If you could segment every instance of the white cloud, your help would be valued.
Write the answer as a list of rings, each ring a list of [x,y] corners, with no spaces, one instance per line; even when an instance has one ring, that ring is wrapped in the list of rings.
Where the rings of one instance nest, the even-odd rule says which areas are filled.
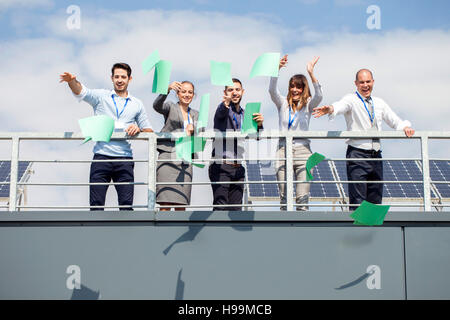
[[[194,108],[198,108],[201,94],[211,93],[210,129],[215,108],[221,99],[223,88],[209,84],[209,60],[231,61],[233,75],[241,79],[246,90],[243,102],[262,101],[266,129],[277,129],[277,116],[268,94],[268,78],[249,79],[250,69],[256,58],[264,52],[282,51],[283,44],[290,40],[291,31],[257,17],[223,15],[219,13],[182,11],[165,12],[154,10],[131,12],[105,12],[101,14],[84,12],[82,7],[81,30],[68,30],[66,24],[67,14],[48,17],[48,36],[40,39],[11,40],[2,44],[0,55],[0,66],[3,71],[3,89],[8,93],[2,100],[2,115],[0,123],[4,131],[27,131],[50,132],[79,131],[77,119],[92,115],[91,106],[76,102],[66,84],[57,83],[59,74],[65,71],[74,72],[83,83],[90,87],[110,87],[110,68],[115,61],[129,62],[133,68],[134,79],[129,87],[132,94],[143,100],[154,128],[160,130],[164,119],[151,108],[155,95],[151,93],[152,74],[143,75],[139,65],[152,50],[158,49],[162,58],[173,62],[172,80],[192,80],[196,86],[197,98],[194,102]],[[347,93],[354,91],[354,75],[359,68],[366,67],[372,69],[376,80],[374,94],[386,100],[401,117],[410,120],[416,130],[449,130],[450,106],[446,96],[450,83],[450,65],[446,62],[450,53],[450,32],[441,30],[408,31],[400,30],[384,33],[353,34],[349,33],[323,34],[304,28],[302,43],[289,53],[289,66],[280,73],[280,91],[285,94],[289,77],[295,73],[306,73],[306,62],[317,54],[321,56],[315,73],[323,86],[324,96],[323,103],[332,103]],[[342,117],[331,123],[325,119],[311,120],[311,130],[345,130],[345,124]],[[344,158],[344,143],[340,141],[327,146],[315,141],[312,150]],[[76,147],[66,153],[68,157],[90,159],[92,149]],[[401,150],[398,145],[386,143],[385,156],[391,152],[400,158],[402,151],[412,154],[412,146]],[[88,171],[83,168],[64,173],[68,180],[87,179]],[[210,187],[194,187],[193,203],[203,202]],[[55,157],[60,152],[43,145],[40,150],[30,146],[33,155],[44,153]],[[66,192],[60,199],[87,200],[85,193]],[[196,170],[196,179],[207,181],[206,170]],[[145,159],[145,147],[135,147],[136,154]],[[145,190],[136,195],[140,199],[145,199]],[[51,178],[52,170],[40,169]],[[114,206],[115,200],[109,199],[109,204]],[[61,177],[61,170],[55,175]]]

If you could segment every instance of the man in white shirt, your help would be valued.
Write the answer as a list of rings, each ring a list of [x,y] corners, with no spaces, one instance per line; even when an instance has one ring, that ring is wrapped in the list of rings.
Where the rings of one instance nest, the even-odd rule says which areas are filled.
[[[374,83],[373,75],[371,71],[367,69],[361,69],[356,74],[355,84],[357,89],[355,93],[345,95],[341,100],[330,105],[323,106],[314,108],[313,116],[316,118],[329,114],[330,121],[334,119],[336,115],[343,114],[347,124],[347,131],[381,131],[381,127],[383,119],[391,128],[397,130],[403,130],[408,138],[413,136],[414,132],[409,121],[400,119],[385,102],[381,98],[371,96]],[[347,161],[347,175],[349,181],[383,181],[383,168],[382,161]],[[375,204],[382,204],[383,183],[350,183],[348,188],[349,192],[349,200],[350,204],[360,204],[364,200],[368,201]],[[348,146],[346,158],[381,158],[380,142],[379,139],[348,139],[346,142]],[[355,210],[357,206],[351,206],[349,210]]]

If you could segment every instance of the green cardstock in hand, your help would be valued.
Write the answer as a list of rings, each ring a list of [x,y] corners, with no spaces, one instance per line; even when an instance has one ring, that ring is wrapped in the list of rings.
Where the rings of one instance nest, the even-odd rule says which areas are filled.
[[[253,66],[250,74],[250,78],[257,76],[263,76],[278,77],[279,69],[280,53],[265,53],[258,57]]]
[[[172,66],[172,62],[164,60],[161,60],[155,65],[155,69],[153,82],[152,93],[167,94],[168,92],[168,86],[169,86],[171,70]]]
[[[210,94],[208,93],[209,94],[204,94],[201,99],[201,103],[200,106],[198,119],[197,124],[197,128],[196,130],[198,133],[200,128],[206,128],[208,123],[209,114],[210,100]]]
[[[379,205],[373,204],[367,201],[363,201],[361,204],[350,216],[355,220],[354,224],[371,226],[376,225],[382,225],[385,217],[390,207],[391,206],[385,205]]]
[[[213,85],[224,86],[231,86],[234,84],[233,83],[231,75],[231,63],[223,62],[218,62],[211,60],[210,63],[210,72],[211,82]]]
[[[106,115],[100,115],[81,119],[78,121],[83,135],[85,138],[83,144],[90,140],[96,141],[109,142],[111,138],[112,134],[114,130],[114,120]]]
[[[314,179],[313,175],[311,174],[310,170],[326,158],[322,155],[318,153],[313,153],[308,159],[306,163],[306,169],[307,177],[307,181],[310,181]]]
[[[154,50],[142,63],[142,69],[144,74],[148,73],[156,64],[160,61],[159,54],[158,50]]]
[[[259,113],[261,105],[260,101],[255,103],[247,103],[245,109],[244,114],[244,118],[241,129],[241,133],[255,133],[259,130],[257,130],[258,126],[257,122],[253,119],[253,114],[255,113]]]

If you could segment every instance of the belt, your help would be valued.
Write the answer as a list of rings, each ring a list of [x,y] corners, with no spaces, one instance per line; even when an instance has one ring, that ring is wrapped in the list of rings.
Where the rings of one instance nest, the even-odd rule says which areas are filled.
[[[237,161],[223,161],[223,164],[225,164],[235,167],[240,167],[241,165],[242,164]]]
[[[348,147],[358,151],[363,152],[367,154],[378,155],[380,152],[381,154],[381,149],[377,151],[372,149],[368,150],[360,148],[357,148],[350,145],[348,145]]]

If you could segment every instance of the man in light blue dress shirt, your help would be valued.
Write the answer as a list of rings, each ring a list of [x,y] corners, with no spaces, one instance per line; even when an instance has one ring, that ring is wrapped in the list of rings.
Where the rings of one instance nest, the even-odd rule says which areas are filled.
[[[66,72],[60,76],[62,82],[67,82],[74,95],[79,101],[83,100],[92,106],[95,115],[106,115],[115,120],[115,131],[124,131],[131,137],[141,132],[153,132],[142,102],[130,94],[127,90],[129,83],[132,79],[130,66],[125,63],[116,63],[112,68],[112,79],[114,90],[96,89],[89,89],[79,82],[74,75]],[[90,183],[109,183],[112,179],[114,183],[125,182],[134,183],[134,162],[129,161],[125,162],[92,162],[90,172]],[[94,147],[94,160],[102,160],[133,159],[131,145],[128,140],[112,140],[108,142],[97,142]],[[134,184],[115,185],[118,196],[120,210],[132,210],[134,188]],[[91,210],[103,210],[108,185],[90,185],[90,202]]]

